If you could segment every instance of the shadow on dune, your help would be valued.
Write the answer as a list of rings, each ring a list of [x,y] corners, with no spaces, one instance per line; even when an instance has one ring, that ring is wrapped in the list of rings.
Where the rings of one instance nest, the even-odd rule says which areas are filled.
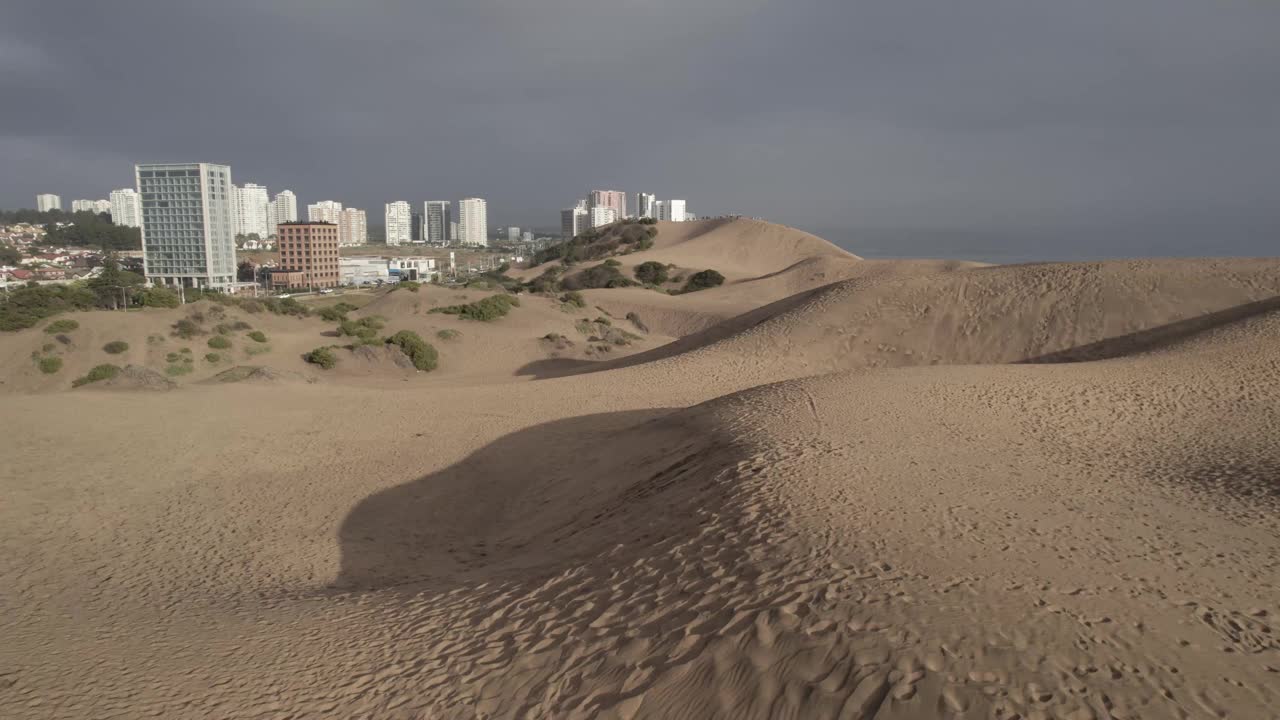
[[[1156,350],[1187,340],[1199,334],[1264,314],[1280,310],[1280,295],[1268,299],[1239,305],[1218,311],[1144,330],[1019,361],[1014,364],[1047,364],[1085,362],[1112,359],[1128,355]]]
[[[593,366],[603,365],[604,362],[566,358],[550,358],[534,361],[526,364],[515,371],[514,376],[532,376],[537,380],[568,376],[593,371]]]
[[[454,583],[483,581],[551,568],[565,562],[596,556],[622,543],[644,544],[681,533],[691,516],[707,505],[694,494],[707,489],[715,469],[726,463],[726,442],[694,429],[668,409],[597,414],[542,424],[501,437],[445,469],[367,497],[348,513],[339,531],[341,569],[332,586],[337,589],[376,589],[426,581]],[[657,498],[664,504],[660,512],[644,506]]]

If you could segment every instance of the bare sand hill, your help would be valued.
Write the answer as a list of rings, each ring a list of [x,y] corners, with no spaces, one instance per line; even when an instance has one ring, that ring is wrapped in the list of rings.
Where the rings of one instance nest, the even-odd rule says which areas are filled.
[[[1161,261],[975,269],[936,266],[915,276],[905,264],[826,285],[731,318],[715,328],[595,372],[535,381],[516,378],[525,335],[577,318],[548,298],[531,298],[501,322],[460,326],[479,371],[416,377],[320,375],[319,383],[185,383],[170,392],[14,392],[6,395],[4,501],[0,506],[0,716],[23,718],[136,717],[1066,718],[1269,717],[1280,704],[1280,590],[1280,354],[1279,261]],[[377,298],[360,311],[430,328],[459,319],[425,314],[426,304],[454,299],[426,290]],[[712,291],[670,299],[701,303]]]

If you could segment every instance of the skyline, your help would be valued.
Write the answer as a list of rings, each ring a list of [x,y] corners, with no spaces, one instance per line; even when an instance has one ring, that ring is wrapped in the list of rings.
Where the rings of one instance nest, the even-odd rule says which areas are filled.
[[[411,7],[232,0],[215,10],[143,0],[123,8],[90,5],[69,16],[46,3],[18,0],[0,31],[0,89],[16,102],[0,121],[0,207],[26,207],[35,192],[54,190],[65,199],[100,197],[127,183],[133,165],[195,158],[232,166],[234,179],[373,210],[390,201],[484,196],[496,223],[553,229],[565,200],[591,187],[662,188],[672,197],[696,197],[698,215],[750,214],[820,233],[840,231],[984,233],[1016,251],[1020,236],[1078,228],[1090,238],[1121,235],[1125,227],[1165,228],[1206,255],[1223,242],[1273,241],[1280,231],[1280,153],[1272,134],[1280,119],[1280,97],[1265,88],[1280,59],[1280,6],[1255,4],[1219,8],[1185,0],[1106,6],[1032,6],[987,0],[957,6],[927,2],[846,4],[832,0],[660,3],[588,11],[578,0],[560,0],[534,9],[510,0]],[[331,86],[355,89],[339,104],[317,94],[262,92],[264,76],[275,83],[323,76]],[[151,81],[125,87],[93,80],[106,65],[147,67]],[[380,47],[358,56],[325,51],[337,44]],[[161,86],[168,101],[157,107],[150,97]],[[447,61],[450,73],[420,72]]]

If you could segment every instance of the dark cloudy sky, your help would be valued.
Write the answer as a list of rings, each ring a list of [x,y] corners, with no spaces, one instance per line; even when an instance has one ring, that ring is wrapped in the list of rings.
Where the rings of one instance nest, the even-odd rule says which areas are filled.
[[[8,0],[0,14],[0,207],[32,206],[36,192],[58,192],[67,202],[131,184],[133,162],[195,160],[229,163],[235,179],[295,190],[302,203],[333,198],[380,214],[385,201],[483,196],[489,200],[491,222],[556,226],[558,210],[593,186],[687,198],[694,213],[748,213],[869,244],[927,235],[945,244],[961,237],[1019,253],[1020,242],[1055,247],[1142,235],[1155,252],[1280,253],[1280,4],[1272,0],[456,0],[222,0],[198,3],[173,0]]]

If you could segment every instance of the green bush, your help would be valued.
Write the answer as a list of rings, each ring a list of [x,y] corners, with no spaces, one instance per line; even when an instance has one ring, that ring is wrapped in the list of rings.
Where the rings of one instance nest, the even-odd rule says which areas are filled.
[[[595,318],[594,322],[606,326],[610,326],[613,324],[609,318],[602,316]]]
[[[260,343],[266,343],[268,340],[267,336],[261,331],[254,331],[249,333],[248,332],[248,337],[255,342]]]
[[[376,340],[378,331],[385,326],[379,317],[373,316],[355,320],[343,320],[338,326],[338,335],[354,337],[368,344]]]
[[[171,352],[166,355],[166,360],[169,362],[179,362],[182,356],[176,352]]]
[[[227,335],[231,333],[232,329],[230,325],[223,323],[224,324],[219,324],[214,328],[214,332],[220,335]]]
[[[119,354],[128,350],[129,346],[127,342],[121,341],[112,341],[103,346],[104,351],[109,354]]]
[[[9,331],[33,327],[45,318],[69,311],[90,309],[96,306],[99,298],[94,292],[77,284],[63,285],[29,285],[8,290],[0,301],[0,330]]]
[[[42,357],[37,360],[37,364],[40,370],[44,374],[55,374],[62,368],[63,364],[62,358],[55,356]]]
[[[724,276],[715,270],[708,269],[699,272],[690,277],[683,288],[683,292],[693,292],[722,285],[725,279]]]
[[[230,340],[222,335],[218,335],[209,339],[207,343],[210,348],[221,350],[225,350],[231,348],[232,344]]]
[[[519,300],[512,296],[504,294],[490,296],[473,303],[435,308],[429,312],[434,313],[440,313],[457,315],[462,318],[483,321],[491,321],[505,316],[511,308],[519,306]]]
[[[345,312],[340,310],[335,306],[318,309],[317,313],[320,318],[328,322],[339,322],[347,319]]]
[[[190,339],[202,333],[202,331],[196,322],[188,318],[177,320],[172,326],[172,335],[184,339]]]
[[[236,320],[230,324],[231,330],[238,332],[252,330],[252,325],[242,320]]]
[[[42,352],[48,353],[53,351],[57,348],[56,344],[52,343],[45,343],[42,347]]]
[[[616,267],[621,267],[621,263],[614,259],[609,259],[604,262],[604,265],[611,267],[618,268]]]
[[[178,293],[168,289],[160,287],[154,287],[143,290],[140,294],[140,299],[143,305],[148,307],[169,308],[177,308],[181,303],[181,298]]]
[[[59,319],[50,323],[44,328],[44,332],[51,335],[56,334],[70,332],[79,328],[79,324],[77,321],[68,319]]]
[[[415,293],[419,292],[421,285],[422,284],[414,281],[401,281],[397,284],[396,289],[405,289]]]
[[[86,375],[76,379],[72,383],[73,387],[78,387],[103,380],[111,379],[117,376],[122,368],[112,364],[101,364],[91,369]]]
[[[318,365],[324,369],[331,369],[336,366],[337,362],[336,356],[330,347],[326,346],[314,349],[303,356],[304,360],[309,363]]]
[[[182,363],[177,364],[171,364],[165,368],[166,374],[170,376],[179,376],[191,373],[194,367],[190,364]]]
[[[561,282],[562,287],[569,290],[625,287],[635,285],[636,283],[622,275],[617,267],[606,264],[600,264],[564,278]]]
[[[270,352],[272,348],[268,345],[252,345],[245,348],[246,355],[253,356]]]
[[[430,371],[436,369],[438,360],[438,354],[435,348],[424,340],[416,333],[412,331],[402,330],[391,336],[387,342],[397,346],[412,360],[415,368],[421,371]]]
[[[217,353],[209,353],[205,355],[205,360],[210,363],[214,363],[215,364],[221,361],[221,356]]]
[[[587,305],[586,301],[582,293],[575,291],[571,291],[563,294],[560,298],[560,302],[578,308],[585,308]]]
[[[634,274],[637,280],[643,283],[648,284],[659,285],[665,283],[669,278],[666,266],[656,261],[647,261],[635,267]]]
[[[436,335],[439,339],[448,341],[456,339],[461,336],[461,332],[454,329],[442,329],[437,332]]]
[[[531,292],[539,293],[544,292],[558,292],[560,288],[558,279],[561,272],[561,268],[553,265],[527,284],[527,289]]]

